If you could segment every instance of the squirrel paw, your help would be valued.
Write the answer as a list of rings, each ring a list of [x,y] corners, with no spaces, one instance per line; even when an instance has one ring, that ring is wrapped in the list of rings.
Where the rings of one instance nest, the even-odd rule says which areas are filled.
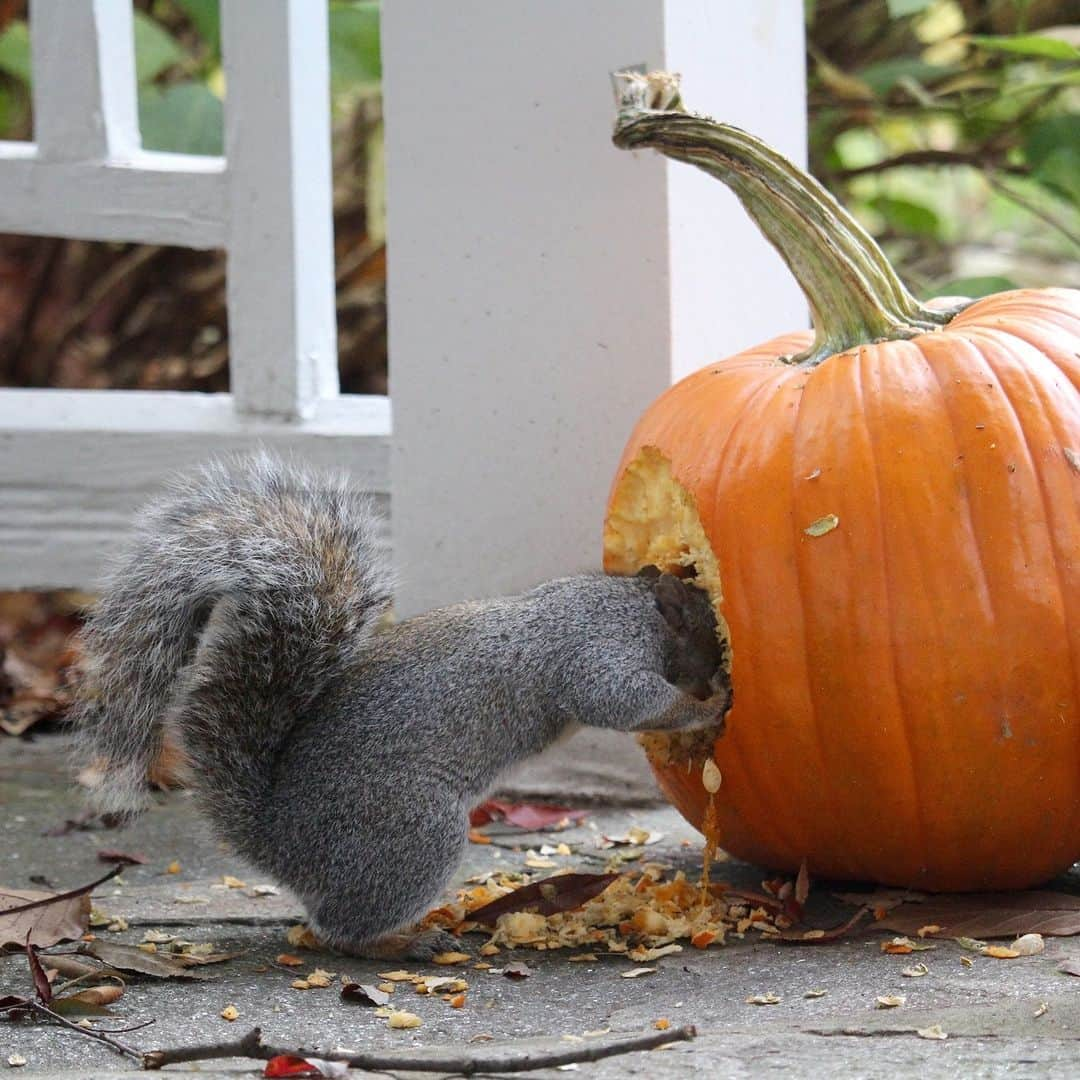
[[[364,957],[381,960],[388,959],[430,962],[434,956],[444,952],[464,952],[462,940],[448,931],[436,929],[417,930],[412,929],[388,935],[366,945],[359,951]]]

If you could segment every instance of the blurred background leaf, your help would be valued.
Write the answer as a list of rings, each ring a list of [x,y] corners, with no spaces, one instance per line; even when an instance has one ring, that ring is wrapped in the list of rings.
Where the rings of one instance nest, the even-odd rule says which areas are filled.
[[[1080,285],[1080,10],[1077,0],[806,0],[810,169],[852,210],[880,242],[914,290],[923,295],[981,295],[1019,286]],[[24,237],[0,237],[0,384],[226,390],[228,383],[224,256],[216,252]],[[329,10],[339,342],[342,384],[349,393],[386,391],[384,200],[378,0],[326,0]],[[218,0],[134,0],[140,126],[147,149],[214,155],[222,153],[224,94]],[[30,51],[25,0],[0,0],[0,138],[31,138]]]

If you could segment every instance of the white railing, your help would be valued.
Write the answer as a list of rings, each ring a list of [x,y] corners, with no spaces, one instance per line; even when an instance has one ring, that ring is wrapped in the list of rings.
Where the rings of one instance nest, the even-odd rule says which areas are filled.
[[[690,171],[644,155],[637,162],[611,148],[608,70],[641,60],[685,72],[690,102],[759,132],[798,159],[805,140],[801,0],[731,4],[717,0],[385,0],[383,53],[388,169],[392,434],[388,399],[338,395],[332,264],[326,5],[318,0],[221,0],[226,130],[225,159],[145,152],[138,145],[131,0],[31,0],[35,143],[0,143],[0,231],[227,249],[231,394],[0,390],[0,587],[87,584],[126,527],[133,507],[170,471],[219,451],[262,443],[347,469],[384,499],[393,473],[394,557],[399,566],[401,611],[503,590],[596,563],[604,498],[617,453],[637,413],[674,375],[806,319],[801,299],[730,197]]]

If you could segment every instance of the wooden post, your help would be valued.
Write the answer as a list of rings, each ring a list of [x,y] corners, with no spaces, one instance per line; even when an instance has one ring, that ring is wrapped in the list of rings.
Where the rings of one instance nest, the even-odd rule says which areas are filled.
[[[395,0],[384,8],[383,53],[387,141],[391,390],[394,409],[393,530],[401,615],[470,596],[513,591],[547,577],[598,567],[603,508],[617,458],[636,416],[674,376],[776,332],[806,325],[805,306],[778,259],[752,230],[731,195],[687,168],[615,150],[610,143],[613,108],[608,72],[639,62],[682,72],[692,106],[751,128],[800,161],[805,142],[801,0],[761,0],[748,6],[693,0],[551,0],[540,3],[470,0],[448,4]]]
[[[313,416],[319,401],[338,393],[333,248],[327,5],[306,0],[226,0],[221,6],[223,55],[226,75],[226,157],[230,196],[228,302],[231,389],[239,412],[287,418]]]
[[[130,0],[81,0],[77,3],[59,4],[45,0],[31,0],[34,133],[39,158],[52,161],[90,161],[121,158],[137,151],[140,145],[137,117],[132,5]]]

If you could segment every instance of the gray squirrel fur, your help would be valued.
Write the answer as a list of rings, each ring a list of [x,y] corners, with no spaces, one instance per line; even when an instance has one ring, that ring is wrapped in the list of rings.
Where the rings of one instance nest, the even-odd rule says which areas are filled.
[[[186,752],[197,805],[236,852],[292,889],[305,904],[313,930],[328,944],[350,953],[425,959],[448,944],[442,932],[416,934],[408,929],[444,889],[467,843],[468,813],[511,767],[581,724],[631,731],[664,730],[716,723],[731,704],[711,607],[703,591],[657,570],[634,577],[584,575],[551,581],[519,595],[443,608],[379,630],[390,605],[392,582],[375,546],[373,510],[342,479],[296,469],[265,453],[230,463],[215,462],[181,480],[139,514],[131,541],[115,560],[83,635],[88,668],[75,710],[80,757],[96,766],[95,802],[100,811],[134,816],[147,802],[147,776],[167,730]]]

